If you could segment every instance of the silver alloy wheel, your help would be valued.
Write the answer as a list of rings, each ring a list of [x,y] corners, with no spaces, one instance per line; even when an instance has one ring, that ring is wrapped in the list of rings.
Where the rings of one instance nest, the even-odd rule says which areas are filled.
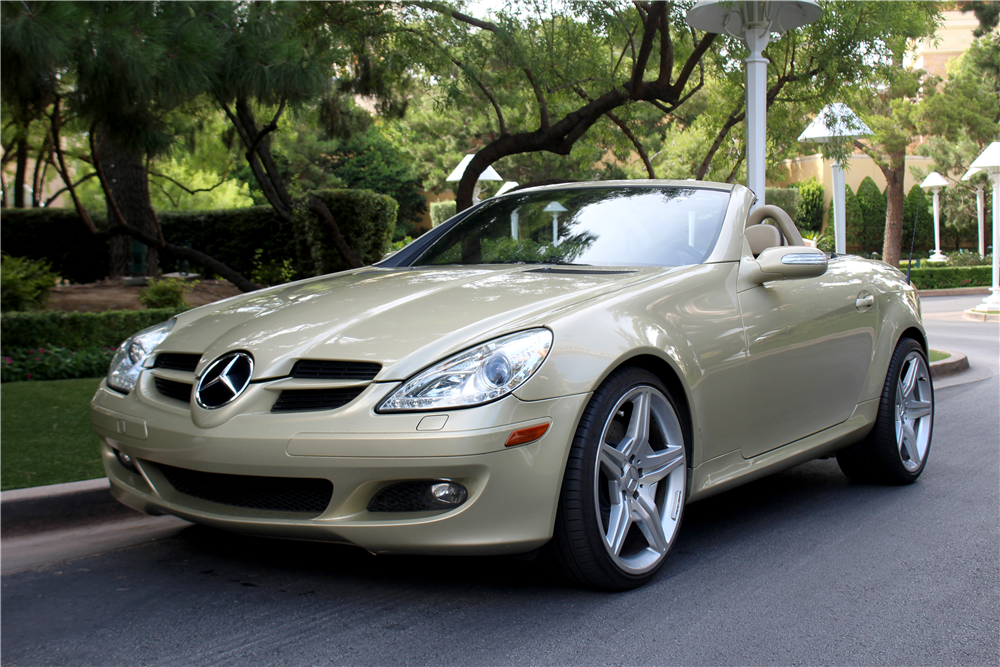
[[[603,427],[596,464],[595,504],[599,509],[597,518],[604,545],[616,565],[624,571],[633,574],[641,574],[655,568],[668,552],[677,532],[686,489],[686,458],[680,422],[669,400],[655,387],[643,385],[631,389],[619,399]]]
[[[922,355],[916,351],[911,351],[905,358],[900,372],[895,394],[895,426],[896,442],[902,463],[908,471],[913,472],[921,467],[930,442],[933,414],[933,398],[928,367]]]

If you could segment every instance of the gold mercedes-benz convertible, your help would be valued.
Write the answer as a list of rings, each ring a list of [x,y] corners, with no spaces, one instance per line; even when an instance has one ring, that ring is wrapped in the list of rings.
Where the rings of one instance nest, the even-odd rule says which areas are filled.
[[[374,266],[265,289],[189,311],[124,341],[90,407],[114,496],[132,508],[244,533],[356,545],[375,553],[446,554],[540,554],[558,573],[581,585],[616,590],[636,587],[656,575],[678,534],[684,505],[804,461],[834,455],[850,479],[892,484],[913,483],[924,469],[933,431],[933,392],[917,293],[897,270],[884,263],[807,248],[787,213],[771,205],[753,209],[754,195],[743,186],[687,181],[590,182],[526,189],[493,198],[463,212]]]

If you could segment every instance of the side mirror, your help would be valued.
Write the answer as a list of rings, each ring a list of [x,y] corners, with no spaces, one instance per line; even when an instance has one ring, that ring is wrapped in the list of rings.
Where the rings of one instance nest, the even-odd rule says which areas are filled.
[[[769,281],[802,279],[820,276],[827,271],[828,259],[825,253],[817,249],[801,246],[781,246],[766,249],[755,259],[744,259],[745,268],[740,271],[750,283],[759,285]]]

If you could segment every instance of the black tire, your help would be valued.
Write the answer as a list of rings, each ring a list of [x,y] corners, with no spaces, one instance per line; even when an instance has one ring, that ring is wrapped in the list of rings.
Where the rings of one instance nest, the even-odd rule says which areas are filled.
[[[933,385],[926,354],[922,346],[914,339],[904,338],[899,341],[891,358],[873,429],[863,441],[836,454],[838,463],[845,475],[854,481],[897,485],[913,483],[924,470],[931,445],[934,407]]]
[[[687,467],[683,415],[663,383],[653,374],[640,368],[624,367],[613,372],[594,393],[581,418],[571,448],[561,490],[552,540],[543,548],[543,557],[557,574],[580,586],[615,591],[632,589],[648,582],[659,571],[678,533],[686,499]],[[642,415],[646,414],[643,438]]]

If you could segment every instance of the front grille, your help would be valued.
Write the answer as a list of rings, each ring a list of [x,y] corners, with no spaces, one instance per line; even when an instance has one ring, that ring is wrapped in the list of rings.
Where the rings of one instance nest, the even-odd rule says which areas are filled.
[[[162,353],[156,356],[154,363],[153,368],[161,368],[171,370],[190,372],[194,372],[201,357],[199,354],[173,353]]]
[[[435,509],[428,501],[427,494],[429,481],[397,483],[378,492],[370,501],[367,508],[368,512],[406,512],[425,511]]]
[[[327,509],[332,496],[333,484],[327,479],[267,477],[200,472],[159,464],[155,464],[177,492],[204,500],[230,506],[269,511],[302,513],[304,515],[317,516]]]
[[[190,402],[193,385],[192,384],[156,377],[154,379],[156,388],[159,393],[165,396],[188,403]]]
[[[278,399],[272,407],[270,412],[288,412],[336,409],[348,404],[364,391],[365,387],[345,387],[347,388],[323,389],[283,390]]]
[[[608,275],[629,274],[636,272],[633,270],[597,269],[580,268],[582,269],[570,268],[543,267],[526,271],[524,273],[535,273],[577,275]]]
[[[306,379],[339,379],[368,381],[373,379],[381,369],[381,365],[376,363],[317,360],[302,359],[296,362],[291,373],[291,377]]]

